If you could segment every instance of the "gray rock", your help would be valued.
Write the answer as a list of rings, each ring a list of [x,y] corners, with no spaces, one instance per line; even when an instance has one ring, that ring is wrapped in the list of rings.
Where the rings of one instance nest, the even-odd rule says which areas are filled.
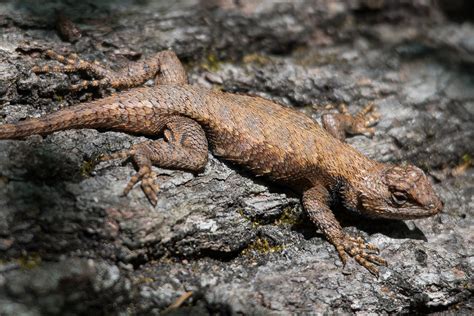
[[[129,162],[116,161],[96,164],[98,154],[124,149],[145,139],[119,133],[84,130],[58,132],[44,138],[34,135],[23,141],[0,141],[0,315],[160,314],[188,290],[194,294],[176,310],[166,310],[172,314],[239,314],[345,313],[362,314],[427,313],[472,314],[474,174],[472,167],[452,177],[452,170],[474,156],[474,127],[472,57],[472,25],[449,22],[431,1],[294,1],[219,1],[140,2],[134,5],[127,1],[66,3],[25,1],[0,3],[2,35],[0,39],[0,124],[35,117],[111,93],[91,90],[73,93],[64,90],[68,83],[83,78],[81,74],[68,76],[57,74],[33,75],[29,70],[47,47],[120,67],[127,61],[171,46],[185,62],[191,82],[211,88],[263,96],[305,112],[318,121],[326,106],[346,103],[353,113],[372,101],[382,115],[373,140],[359,135],[348,142],[369,156],[382,162],[414,162],[432,175],[436,190],[445,202],[445,212],[432,218],[406,222],[367,219],[340,209],[337,214],[346,230],[378,245],[389,264],[376,279],[352,260],[343,268],[334,249],[307,219],[294,192],[255,178],[235,166],[218,161],[212,155],[203,173],[197,174],[155,168],[161,189],[157,206],[152,208],[138,186],[125,197],[120,194],[135,169]],[[82,37],[74,44],[62,42],[54,30],[52,9],[59,9],[82,29]]]

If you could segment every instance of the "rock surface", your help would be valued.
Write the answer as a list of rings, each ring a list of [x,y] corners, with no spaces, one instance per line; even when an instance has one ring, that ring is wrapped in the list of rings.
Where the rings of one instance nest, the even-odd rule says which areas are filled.
[[[45,48],[71,53],[115,67],[165,48],[173,48],[185,62],[191,83],[228,91],[259,95],[302,110],[317,120],[328,105],[346,103],[353,112],[372,101],[383,115],[373,139],[357,136],[348,142],[371,157],[380,161],[416,163],[431,175],[446,207],[442,215],[415,221],[387,221],[367,219],[341,210],[338,215],[348,232],[359,234],[382,249],[381,255],[391,263],[377,279],[352,261],[343,269],[334,249],[313,226],[309,224],[294,193],[255,179],[243,171],[212,158],[202,174],[157,169],[161,190],[157,207],[152,208],[138,187],[124,198],[120,194],[133,170],[131,163],[95,163],[98,154],[128,147],[144,139],[119,133],[84,130],[58,132],[45,138],[33,136],[24,141],[0,141],[0,315],[153,314],[252,314],[324,312],[365,314],[418,313],[473,313],[474,171],[469,165],[474,155],[474,25],[469,21],[448,20],[435,1],[288,1],[209,1],[145,1],[135,5],[128,1],[82,1],[74,6],[51,1],[5,1],[0,4],[0,124],[45,114],[111,92],[91,90],[73,94],[63,89],[69,82],[80,79],[81,75],[34,75],[30,70],[40,55]],[[57,9],[82,32],[70,42],[63,41],[54,26]],[[188,291],[193,294],[177,308],[168,308]]]

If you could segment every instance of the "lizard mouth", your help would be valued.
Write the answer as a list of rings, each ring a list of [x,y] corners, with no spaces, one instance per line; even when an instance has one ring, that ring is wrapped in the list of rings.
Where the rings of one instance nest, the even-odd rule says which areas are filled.
[[[432,215],[434,215],[442,211],[444,207],[444,203],[441,199],[437,199],[437,201],[436,202],[429,205],[430,209],[432,213]]]
[[[371,212],[366,212],[367,208],[364,208],[362,213],[370,217],[374,217],[390,219],[398,220],[419,219],[428,217],[433,216],[441,212],[445,204],[439,199],[435,199],[437,200],[427,205],[422,206],[418,205],[414,205],[406,206],[402,208],[398,208],[389,206],[379,207],[375,213],[373,207],[370,208]]]
[[[436,199],[438,200],[428,205],[423,207],[421,206],[417,206],[409,207],[402,211],[400,209],[396,209],[392,212],[388,212],[384,214],[386,218],[398,219],[402,220],[411,219],[418,219],[433,216],[441,212],[444,206],[444,204],[440,199]]]

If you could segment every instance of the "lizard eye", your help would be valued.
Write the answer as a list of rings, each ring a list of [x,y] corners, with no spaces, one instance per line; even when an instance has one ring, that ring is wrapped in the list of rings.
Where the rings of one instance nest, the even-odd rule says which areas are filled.
[[[392,199],[394,203],[401,206],[402,205],[406,203],[407,199],[406,195],[404,193],[400,192],[394,192],[392,195]]]

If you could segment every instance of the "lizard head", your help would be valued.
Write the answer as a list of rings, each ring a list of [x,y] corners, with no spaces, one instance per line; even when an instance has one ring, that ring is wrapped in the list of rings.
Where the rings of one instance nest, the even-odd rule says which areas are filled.
[[[412,165],[383,165],[384,167],[377,172],[371,175],[370,181],[365,181],[365,187],[359,191],[358,199],[357,203],[361,212],[368,215],[385,218],[400,219],[410,219],[428,217],[439,213],[443,207],[443,203],[436,194],[429,179],[422,170]]]

